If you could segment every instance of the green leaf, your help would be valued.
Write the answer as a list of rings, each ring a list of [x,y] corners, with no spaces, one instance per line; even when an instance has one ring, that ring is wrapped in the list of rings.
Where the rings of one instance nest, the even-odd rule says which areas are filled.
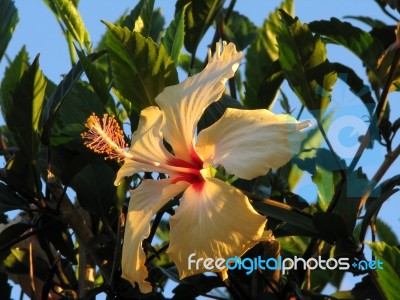
[[[293,207],[276,201],[265,199],[257,199],[260,201],[254,201],[252,204],[255,209],[262,214],[270,217],[284,222],[285,224],[281,229],[285,231],[289,232],[293,235],[316,236],[318,235],[318,231],[315,227],[313,221],[312,216],[305,213],[299,210],[294,209]],[[249,198],[251,199],[251,195]]]
[[[339,240],[345,240],[349,237],[349,233],[347,230],[346,225],[343,219],[340,215],[333,213],[316,213],[313,219],[315,227],[320,233],[323,239],[331,243],[335,242]]]
[[[11,296],[12,286],[8,284],[8,278],[7,274],[0,272],[0,299],[11,299]]]
[[[227,108],[235,108],[239,109],[243,108],[241,104],[235,99],[231,97],[228,95],[224,94],[219,101],[217,101],[213,103],[208,107],[207,107],[197,125],[197,130],[200,131],[203,129],[208,127],[214,123],[221,118]]]
[[[164,32],[165,19],[160,8],[159,8],[155,10],[154,10],[151,22],[151,25],[149,33],[149,37],[153,39],[158,45]]]
[[[337,77],[337,75],[333,67],[326,58],[326,52],[325,45],[318,36],[313,36],[307,25],[302,25],[297,18],[293,19],[290,15],[281,10],[283,22],[280,33],[277,39],[279,50],[279,59],[283,71],[291,87],[303,104],[317,119],[321,119],[326,109],[330,102],[330,94]]]
[[[377,19],[374,19],[370,17],[362,16],[345,16],[344,18],[348,19],[352,19],[357,20],[366,24],[373,28],[381,28],[387,26],[386,23],[383,22]]]
[[[397,190],[399,189],[392,189],[388,190],[381,190],[379,196],[373,195],[377,192],[372,192],[373,196],[369,198],[366,204],[366,211],[364,215],[363,220],[361,224],[360,234],[359,236],[360,242],[364,241],[367,229],[371,222],[378,212],[385,201],[389,199],[392,195],[399,191]]]
[[[382,46],[379,41],[375,39],[368,33],[359,28],[354,26],[347,22],[343,22],[335,18],[332,18],[328,21],[325,20],[321,21],[314,21],[309,24],[309,28],[314,32],[327,38],[325,41],[343,46],[352,52],[370,69],[374,71],[376,70],[376,62],[383,50]]]
[[[1,247],[5,246],[8,243],[12,242],[32,227],[32,226],[26,223],[22,222],[18,223],[17,223],[10,225],[6,228],[0,232],[0,243]],[[10,253],[11,249],[10,249],[13,245],[10,244],[10,248],[9,248],[3,249],[0,253],[0,262],[7,257]]]
[[[6,114],[6,110],[11,107],[12,103],[12,92],[14,91],[17,84],[24,73],[29,67],[29,57],[24,45],[9,66],[6,68],[3,79],[1,85],[0,104],[3,117],[5,120]]]
[[[4,183],[0,182],[0,213],[19,209],[24,208],[28,205],[27,204],[18,194],[6,185]]]
[[[376,269],[377,275],[377,281],[381,288],[387,299],[397,299],[400,292],[400,288],[399,284],[400,280],[400,250],[395,246],[390,246],[383,242],[370,242],[366,244],[368,244],[372,250],[376,258],[376,260],[380,260],[383,264],[382,265],[382,269],[378,268]]]
[[[101,218],[106,217],[110,208],[114,203],[115,187],[113,183],[115,178],[116,173],[114,171],[104,160],[93,160],[90,164],[84,167],[73,179],[70,186],[76,191],[78,200],[82,207],[91,213]]]
[[[382,220],[378,218],[376,221],[377,235],[380,241],[382,241],[389,245],[398,245],[400,244],[395,232],[394,232],[392,228]]]
[[[173,62],[166,52],[162,45],[158,46],[149,38],[146,38],[136,32],[132,32],[127,28],[122,28],[109,23],[105,23],[113,34],[106,42],[110,55],[113,76],[116,88],[122,96],[131,102],[134,110],[139,111],[151,105],[156,105],[155,98],[165,87],[178,83],[177,72]]]
[[[284,237],[278,238],[279,243],[280,241],[281,249],[288,252],[292,255],[297,256],[302,256],[306,250],[308,245],[308,239],[304,237],[300,236],[286,236],[288,237]]]
[[[177,13],[166,30],[165,34],[161,41],[164,46],[167,53],[171,58],[174,62],[176,67],[178,67],[180,54],[183,46],[185,33],[184,28],[185,6],[182,10]]]
[[[312,285],[311,287],[314,292],[318,293],[322,292],[327,285],[330,284],[336,288],[338,290],[340,287],[343,278],[345,273],[343,271],[337,270],[329,270],[329,273],[325,270],[318,269],[316,270],[311,271],[311,277],[310,281]],[[334,298],[335,300],[340,299],[344,299],[348,300],[353,298],[346,297],[348,298]],[[349,291],[347,295],[351,293]]]
[[[89,59],[82,51],[76,50],[79,57],[79,60],[88,79],[95,92],[99,99],[106,109],[108,113],[113,115],[117,115],[117,111],[114,100],[109,91],[109,88],[106,82],[106,78],[95,66],[91,59]]]
[[[212,23],[215,19],[222,8],[225,0],[204,0],[200,1],[188,0],[178,0],[176,3],[176,14],[179,12],[187,5],[185,12],[185,31],[184,44],[187,51],[194,55],[195,55],[198,46],[202,38]]]
[[[273,74],[270,70],[276,70],[276,68],[271,68],[271,64],[279,58],[279,53],[276,40],[277,34],[279,33],[282,21],[281,21],[278,8],[268,16],[262,27],[258,29],[258,34],[257,38],[250,46],[246,54],[246,64],[245,68],[246,82],[245,81],[246,95],[244,101],[245,106],[249,108],[266,108],[264,102],[272,103],[271,99],[259,104],[259,91],[264,81],[272,81],[269,77]],[[294,13],[294,0],[284,0],[281,5],[280,8],[290,14]]]
[[[83,142],[80,136],[82,132],[86,131],[85,124],[88,118],[94,113],[98,116],[102,116],[106,112],[104,104],[88,84],[81,81],[77,81],[66,96],[65,94],[64,102],[59,112],[55,123],[54,124],[51,139],[51,146],[58,146],[62,145],[76,152],[81,152],[87,149],[83,146]]]
[[[121,23],[121,27],[128,27],[132,31],[140,33],[145,37],[149,37],[153,15],[154,7],[155,0],[140,0],[138,3],[130,13],[129,15],[125,17]]]
[[[333,63],[339,78],[349,86],[351,92],[355,95],[360,98],[369,112],[371,116],[374,110],[375,105],[375,101],[372,97],[371,91],[369,87],[363,83],[362,79],[355,73],[353,69],[340,63]]]
[[[4,0],[0,2],[0,62],[2,58],[11,39],[13,33],[16,27],[19,20],[18,16],[18,12],[14,4],[14,1],[10,0]]]
[[[72,35],[74,39],[79,45],[81,49],[86,48],[88,52],[91,52],[90,36],[86,28],[77,8],[73,2],[69,0],[54,0],[51,5],[57,10],[53,12],[55,12],[57,17],[61,19],[68,30],[68,32]]]
[[[78,264],[76,257],[76,254],[74,249],[74,245],[72,239],[68,230],[68,225],[60,221],[47,216],[45,216],[40,219],[40,226],[44,226],[46,229],[39,233],[44,239],[50,241],[57,251],[58,250],[64,256],[73,264]]]
[[[50,137],[53,124],[62,105],[65,98],[73,87],[82,74],[84,70],[81,63],[79,61],[68,73],[53,92],[48,100],[44,109],[44,120],[43,133],[41,138],[43,143],[47,145],[49,144]],[[91,54],[87,57],[92,61],[95,61],[107,52],[101,51],[101,52]]]
[[[224,27],[227,40],[233,42],[240,51],[241,51],[248,47],[257,37],[258,33],[258,29],[251,20],[247,17],[235,11],[232,11]]]
[[[270,64],[268,68],[265,73],[265,77],[260,84],[259,89],[257,95],[256,102],[252,108],[266,108],[272,110],[273,105],[280,87],[284,80],[284,74],[282,70],[278,59]],[[286,96],[282,92],[282,97],[284,100]]]
[[[300,160],[312,159],[316,153],[312,149],[317,149],[321,147],[323,141],[323,137],[318,127],[315,127],[307,133],[307,136],[303,142],[301,149],[303,149],[296,157],[295,155],[295,160],[299,159]],[[300,169],[296,164],[292,164],[289,172],[288,179],[288,183],[291,190],[295,188],[304,174],[304,170]],[[333,111],[326,115],[322,121],[323,128],[327,129],[332,120],[334,115]]]
[[[21,150],[26,155],[32,160],[36,160],[36,156],[39,148],[39,140],[42,129],[42,112],[45,102],[45,91],[47,82],[43,74],[39,68],[38,55],[28,69],[22,76],[15,88],[12,94],[12,103],[9,103],[6,108],[6,121],[9,128],[14,134]]]

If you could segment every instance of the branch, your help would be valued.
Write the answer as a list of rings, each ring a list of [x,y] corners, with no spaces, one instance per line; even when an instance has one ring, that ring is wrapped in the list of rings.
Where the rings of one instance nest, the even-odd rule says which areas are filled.
[[[104,261],[96,254],[96,250],[94,246],[91,242],[94,237],[93,233],[90,229],[68,197],[63,191],[61,185],[57,181],[55,177],[50,178],[47,186],[51,194],[58,200],[59,206],[60,215],[61,219],[65,222],[72,228],[75,233],[80,244],[84,246],[88,253],[95,263],[99,268],[101,272],[105,282],[109,282],[111,274],[110,268],[106,265],[108,261]]]

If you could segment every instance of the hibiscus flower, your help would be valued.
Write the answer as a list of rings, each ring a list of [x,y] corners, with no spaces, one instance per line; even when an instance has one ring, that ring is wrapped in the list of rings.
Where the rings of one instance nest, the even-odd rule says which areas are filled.
[[[99,152],[107,152],[110,157],[123,159],[124,163],[118,172],[115,184],[119,184],[121,178],[142,172],[155,172],[169,175],[166,179],[156,180],[146,179],[135,189],[130,192],[131,198],[127,214],[122,254],[122,269],[123,277],[139,287],[141,292],[148,293],[153,289],[147,279],[148,271],[145,265],[146,256],[141,243],[150,233],[150,224],[152,217],[174,197],[182,193],[179,204],[170,220],[170,243],[167,252],[175,264],[181,278],[210,270],[189,268],[188,257],[194,252],[197,258],[228,258],[242,255],[260,241],[270,238],[270,234],[266,229],[266,218],[255,211],[248,199],[241,191],[223,180],[214,177],[217,168],[223,167],[227,173],[245,179],[250,179],[267,174],[270,169],[276,169],[287,163],[293,154],[298,152],[304,135],[299,131],[308,126],[310,122],[297,122],[293,117],[286,115],[276,115],[266,109],[252,110],[228,109],[216,123],[196,134],[197,124],[205,109],[212,103],[219,100],[224,92],[226,81],[233,76],[243,57],[242,52],[237,52],[234,44],[223,43],[223,51],[218,43],[215,56],[209,52],[208,63],[204,70],[177,85],[168,87],[154,99],[159,107],[151,106],[141,112],[138,128],[133,134],[130,148],[125,151],[122,133],[116,127],[116,120],[104,117],[102,125],[97,117],[92,116],[87,125],[89,131],[83,135],[88,146]],[[227,277],[226,269],[211,269],[222,274],[223,279]],[[172,147],[172,154],[164,145],[164,140]]]

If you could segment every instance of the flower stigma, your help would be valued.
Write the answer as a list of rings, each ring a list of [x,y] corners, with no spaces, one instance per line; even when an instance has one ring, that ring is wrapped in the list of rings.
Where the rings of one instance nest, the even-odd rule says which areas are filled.
[[[194,157],[195,164],[188,163],[179,159],[173,159],[168,164],[152,161],[138,157],[135,157],[126,150],[127,144],[124,139],[124,134],[115,117],[107,114],[104,114],[101,122],[99,117],[93,113],[87,120],[85,127],[88,129],[80,135],[85,140],[84,145],[96,153],[107,155],[103,159],[115,159],[119,162],[128,160],[165,170],[165,173],[175,173],[174,182],[186,181],[191,183],[201,181],[202,177],[200,172],[202,163],[198,157]]]

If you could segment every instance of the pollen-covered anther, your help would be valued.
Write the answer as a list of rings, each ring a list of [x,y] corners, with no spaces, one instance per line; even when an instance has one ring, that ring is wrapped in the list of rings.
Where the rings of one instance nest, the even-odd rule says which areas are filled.
[[[124,148],[128,146],[125,142],[124,138],[124,134],[114,116],[109,116],[108,114],[104,114],[102,120],[100,121],[99,117],[94,114],[88,118],[85,126],[88,130],[80,135],[85,140],[84,144],[89,148],[95,152],[102,154],[106,154],[105,159],[116,159],[120,161],[124,160],[125,156],[125,152]]]

